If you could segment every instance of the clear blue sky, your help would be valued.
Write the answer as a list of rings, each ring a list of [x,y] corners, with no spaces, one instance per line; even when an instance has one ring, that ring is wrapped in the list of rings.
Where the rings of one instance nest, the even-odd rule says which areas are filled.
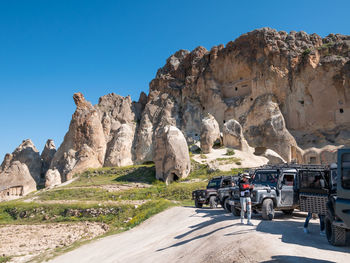
[[[148,84],[155,75],[158,68],[162,67],[169,56],[179,49],[191,50],[200,45],[210,49],[213,45],[225,44],[243,33],[266,26],[287,31],[300,30],[325,36],[330,33],[350,34],[350,1],[281,1],[230,1],[222,0],[218,1],[164,0],[160,1],[46,0],[39,1],[35,0],[1,0],[0,5],[0,131],[0,163],[6,152],[12,152],[25,138],[31,138],[41,152],[47,138],[54,139],[57,147],[62,141],[75,108],[72,97],[74,92],[82,92],[88,100],[95,104],[100,96],[113,92],[125,96],[129,94],[137,101],[140,91],[148,91]]]

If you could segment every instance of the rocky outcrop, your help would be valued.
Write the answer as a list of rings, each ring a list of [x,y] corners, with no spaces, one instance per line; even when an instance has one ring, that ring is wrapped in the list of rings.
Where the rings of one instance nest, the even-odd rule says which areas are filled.
[[[72,117],[68,131],[64,138],[63,142],[57,151],[50,165],[50,169],[57,169],[61,175],[62,181],[70,180],[74,174],[82,171],[88,168],[97,168],[103,166],[106,149],[106,140],[104,131],[98,110],[92,106],[90,102],[86,101],[84,97],[81,93],[75,93],[73,98],[77,108]]]
[[[50,169],[46,172],[45,179],[45,187],[50,187],[58,185],[62,183],[61,179],[61,175],[59,171],[56,169]]]
[[[0,200],[6,200],[14,198],[23,196],[31,192],[36,190],[36,182],[32,176],[26,164],[22,163],[19,161],[12,161],[5,171],[0,172],[0,186],[1,184],[0,193]]]
[[[156,170],[156,178],[162,180],[167,183],[170,183],[179,179],[187,177],[190,172],[191,165],[190,160],[187,143],[184,136],[181,131],[177,128],[173,126],[168,125],[163,128],[161,128],[157,131],[155,141],[154,159]]]
[[[53,158],[56,152],[56,147],[53,140],[49,139],[46,143],[41,155],[42,164],[41,173],[44,177],[46,173],[49,168]]]
[[[241,126],[237,120],[231,119],[226,122],[223,127],[223,144],[227,147],[235,148],[243,151],[247,151],[249,147],[249,146],[243,135],[243,130]]]
[[[209,114],[204,118],[203,119],[201,124],[200,139],[200,146],[203,153],[210,153],[214,144],[214,142],[218,141],[220,145],[220,131],[219,126],[217,122],[214,117],[210,114]]]
[[[42,167],[41,158],[39,152],[33,143],[30,139],[26,139],[28,140],[25,140],[16,148],[12,154],[7,154],[4,159],[3,164],[2,162],[1,169],[2,171],[6,171],[10,167],[13,162],[18,161],[21,163],[26,165],[29,170],[30,175],[31,175],[37,184],[41,183],[41,165]]]
[[[135,125],[122,124],[116,132],[112,140],[109,144],[104,165],[107,166],[121,166],[132,165],[134,160],[132,152],[133,148],[134,135],[135,131]]]
[[[112,166],[120,166],[155,161],[158,167],[157,177],[167,181],[186,175],[187,161],[182,165],[178,160],[187,160],[185,150],[172,150],[167,133],[177,127],[189,145],[195,145],[200,139],[204,152],[210,152],[214,140],[218,138],[221,130],[225,145],[245,151],[248,145],[255,148],[270,149],[286,162],[295,161],[302,163],[325,163],[335,159],[334,149],[350,145],[350,36],[331,34],[324,38],[314,34],[310,35],[302,31],[289,33],[268,28],[262,28],[242,35],[234,41],[214,47],[209,51],[202,47],[197,47],[192,51],[180,50],[171,55],[150,83],[149,95],[141,94],[138,102],[132,102],[130,96],[122,97],[112,93],[100,98],[99,103],[93,107],[79,92],[73,95],[77,107],[64,140],[51,161],[50,169],[60,172],[62,182],[71,178],[74,174],[91,167]],[[11,155],[7,155],[0,169],[4,172],[15,159],[26,164],[32,176],[38,183],[46,170],[52,156],[42,153],[43,165],[41,166],[40,155],[31,142],[26,142]],[[162,156],[167,152],[171,152],[172,161]],[[182,138],[173,140],[184,145]],[[206,121],[205,116],[212,116]],[[169,167],[176,167],[174,172]]]

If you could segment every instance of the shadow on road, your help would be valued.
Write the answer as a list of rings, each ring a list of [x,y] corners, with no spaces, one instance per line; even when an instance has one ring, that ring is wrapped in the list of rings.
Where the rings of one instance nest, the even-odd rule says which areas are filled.
[[[300,212],[296,212],[291,216],[284,215],[282,212],[276,212],[274,221],[268,221],[262,220],[261,214],[253,214],[251,219],[260,220],[259,224],[253,228],[250,227],[243,230],[239,230],[223,234],[225,236],[232,236],[244,234],[254,231],[278,235],[281,235],[281,241],[285,243],[296,244],[303,246],[307,246],[324,250],[336,251],[350,253],[350,247],[335,247],[330,245],[325,237],[319,235],[319,225],[318,220],[314,222],[310,222],[309,227],[310,233],[306,235],[303,231],[303,222],[300,222],[300,218],[305,218],[307,213]],[[161,251],[174,247],[177,247],[196,240],[209,236],[218,231],[224,230],[240,224],[233,221],[240,218],[226,212],[222,209],[209,209],[203,208],[201,209],[196,209],[194,214],[190,217],[195,217],[210,218],[209,220],[195,225],[189,226],[190,230],[173,238],[176,239],[182,239],[189,235],[205,228],[224,221],[232,221],[232,223],[225,226],[222,226],[208,232],[176,243],[167,247],[156,250]],[[265,261],[268,262],[311,262],[312,259],[299,257],[281,256],[277,257],[271,261]],[[329,262],[320,260],[315,262]],[[299,222],[294,220],[299,219]]]
[[[196,209],[194,214],[190,216],[210,217],[210,220],[194,225],[190,226],[190,230],[182,234],[175,237],[175,239],[181,239],[197,231],[209,226],[225,221],[230,220],[232,221],[232,215],[230,214],[225,214],[223,209],[207,209],[203,208],[205,209]],[[222,227],[219,227],[214,230],[208,232],[204,234],[199,235],[189,239],[178,242],[170,246],[163,248],[157,250],[157,251],[161,251],[174,247],[180,246],[193,241],[196,240],[209,236],[218,231],[229,228],[239,224],[235,223],[234,224],[230,224]]]
[[[279,263],[284,262],[289,263],[287,262],[294,263],[296,262],[301,263],[334,263],[334,261],[320,260],[312,258],[308,258],[304,257],[295,256],[277,255],[279,256],[273,256],[272,255],[271,260],[264,261],[260,263]]]

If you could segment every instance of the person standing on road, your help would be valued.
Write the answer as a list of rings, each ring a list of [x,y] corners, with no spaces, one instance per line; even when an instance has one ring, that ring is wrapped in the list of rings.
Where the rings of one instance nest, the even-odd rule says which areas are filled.
[[[251,190],[252,190],[254,186],[249,182],[250,177],[248,173],[244,173],[242,178],[239,183],[240,196],[241,212],[241,224],[244,224],[244,215],[246,211],[248,220],[247,221],[247,225],[253,225],[251,221]]]

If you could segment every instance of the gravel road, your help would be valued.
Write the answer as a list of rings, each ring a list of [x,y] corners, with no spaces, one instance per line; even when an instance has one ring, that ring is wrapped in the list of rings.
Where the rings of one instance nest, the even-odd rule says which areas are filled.
[[[259,215],[253,215],[254,226],[240,225],[240,219],[226,213],[221,209],[198,209],[191,207],[175,207],[158,214],[132,230],[119,234],[100,239],[58,257],[51,261],[56,263],[77,262],[149,262],[153,263],[162,262],[284,262],[349,262],[350,252],[350,246],[340,248],[329,245],[325,237],[319,235],[319,220],[311,220],[309,226],[310,234],[303,234],[303,224],[306,214],[299,212],[290,217],[277,212],[275,221],[263,221]]]

